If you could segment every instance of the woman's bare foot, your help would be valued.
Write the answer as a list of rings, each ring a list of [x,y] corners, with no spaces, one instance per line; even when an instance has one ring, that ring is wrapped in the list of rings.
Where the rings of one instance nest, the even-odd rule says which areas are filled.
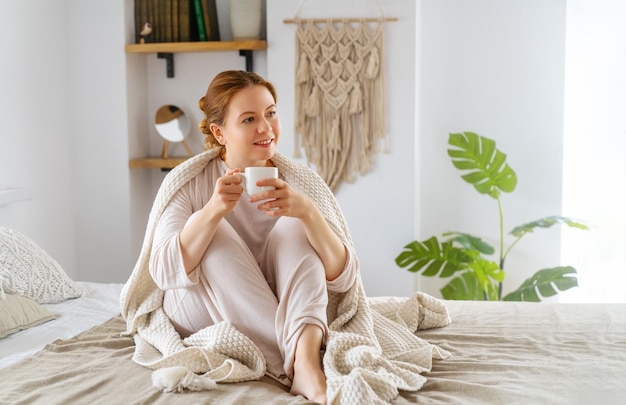
[[[327,401],[326,392],[326,378],[323,372],[320,359],[320,351],[323,334],[322,330],[317,326],[312,324],[308,324],[304,327],[296,346],[296,352],[294,362],[294,375],[290,392],[294,395],[302,395],[310,401],[326,405]]]

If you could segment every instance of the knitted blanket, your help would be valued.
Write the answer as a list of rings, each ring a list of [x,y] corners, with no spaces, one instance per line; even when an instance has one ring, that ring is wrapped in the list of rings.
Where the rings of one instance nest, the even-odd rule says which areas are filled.
[[[391,301],[379,306],[374,305],[370,308],[359,276],[351,289],[341,294],[329,292],[328,319],[330,331],[323,359],[329,404],[372,404],[388,402],[398,395],[398,390],[420,390],[426,379],[420,374],[431,369],[433,358],[446,358],[449,354],[415,335],[416,330],[444,326],[450,323],[447,309],[441,301],[420,292],[407,299]],[[163,293],[156,285],[149,274],[148,265],[156,225],[170,199],[179,188],[199,173],[220,151],[216,148],[190,158],[170,172],[165,178],[158,192],[149,216],[145,237],[137,263],[121,294],[121,312],[127,323],[127,333],[134,336],[136,344],[133,360],[139,364],[152,369],[180,366],[217,382],[235,382],[259,379],[265,374],[265,361],[259,348],[248,338],[227,322],[222,322],[203,329],[184,339],[180,337],[162,309]],[[314,171],[277,153],[272,160],[288,183],[306,195],[316,204],[331,227],[353,253],[354,247],[345,219],[329,187]]]

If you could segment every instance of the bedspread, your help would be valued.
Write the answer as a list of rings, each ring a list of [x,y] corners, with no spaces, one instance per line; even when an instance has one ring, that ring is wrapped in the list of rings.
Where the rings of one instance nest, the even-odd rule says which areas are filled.
[[[447,301],[446,305],[454,322],[447,327],[419,331],[418,335],[452,353],[448,360],[434,360],[432,370],[424,373],[427,381],[419,391],[403,391],[390,402],[394,405],[408,404],[521,405],[535,404],[550,405],[624,405],[626,397],[626,304],[574,304]],[[135,348],[133,337],[120,335],[125,329],[125,321],[119,316],[71,339],[57,340],[32,357],[0,371],[0,404],[22,405],[57,404],[87,405],[134,404],[175,405],[202,404],[270,404],[274,405],[311,404],[305,398],[289,394],[289,389],[265,376],[255,381],[219,384],[214,391],[164,393],[147,383],[152,371],[131,361]],[[376,298],[368,299],[377,313],[389,314],[398,302],[405,302],[406,298]]]

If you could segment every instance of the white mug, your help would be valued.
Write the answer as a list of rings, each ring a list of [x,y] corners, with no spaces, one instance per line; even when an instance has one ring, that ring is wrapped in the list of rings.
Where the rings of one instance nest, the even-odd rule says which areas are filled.
[[[262,179],[273,178],[278,178],[278,169],[275,167],[246,167],[243,173],[239,172],[237,174],[243,177],[243,185],[247,194],[251,196],[258,193],[269,190],[273,190],[276,188],[272,186],[257,186],[256,182]]]

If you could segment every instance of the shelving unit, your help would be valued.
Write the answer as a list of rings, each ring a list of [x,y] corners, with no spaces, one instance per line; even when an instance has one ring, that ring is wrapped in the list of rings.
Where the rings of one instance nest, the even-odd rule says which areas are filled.
[[[238,50],[241,56],[246,57],[246,71],[253,71],[252,52],[255,50],[263,50],[267,49],[267,42],[260,40],[240,40],[238,41],[207,41],[185,42],[157,43],[131,44],[127,44],[125,48],[126,53],[156,53],[157,57],[165,59],[167,64],[167,77],[174,77],[174,54],[184,52],[200,52],[223,51]]]
[[[267,42],[262,40],[241,40],[237,41],[213,41],[191,42],[154,43],[136,44],[127,44],[125,47],[125,53],[144,54],[156,54],[158,57],[166,60],[167,77],[174,77],[174,54],[188,52],[212,52],[239,51],[240,55],[246,58],[246,71],[253,71],[252,55],[253,51],[262,50],[267,50]],[[168,158],[154,157],[143,158],[131,159],[129,162],[129,168],[148,168],[171,169],[189,157],[172,157]]]

